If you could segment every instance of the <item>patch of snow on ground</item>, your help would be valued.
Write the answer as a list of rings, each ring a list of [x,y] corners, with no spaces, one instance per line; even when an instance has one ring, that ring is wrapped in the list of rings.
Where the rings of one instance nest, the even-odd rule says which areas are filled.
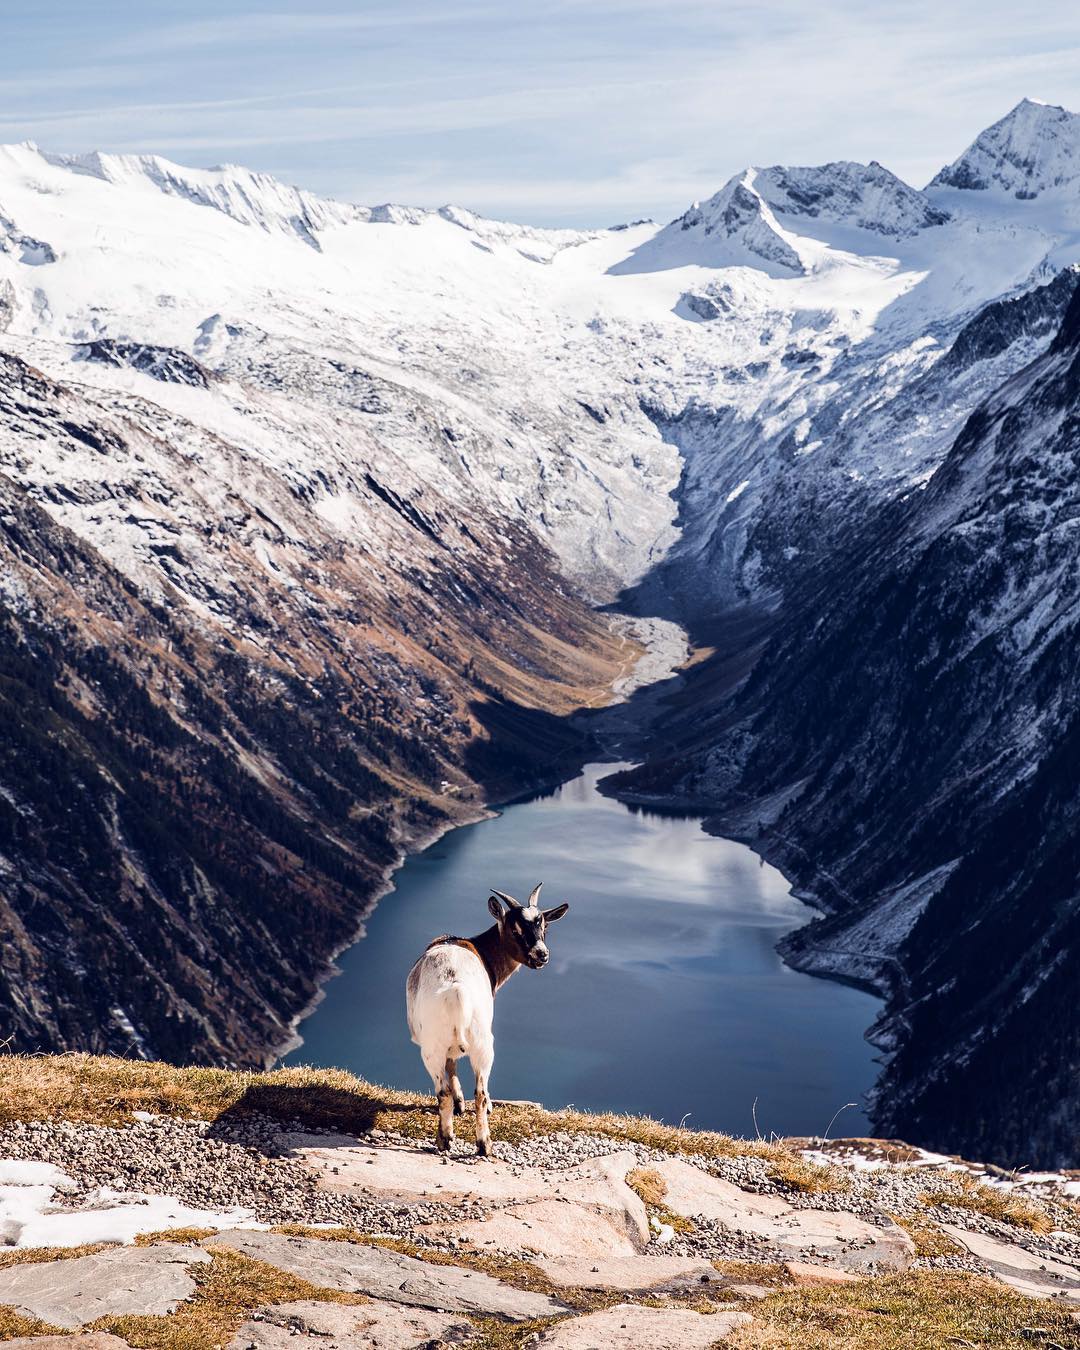
[[[239,1226],[255,1227],[253,1211],[239,1207],[217,1212],[192,1207],[171,1197],[117,1191],[105,1186],[91,1193],[76,1207],[61,1203],[57,1193],[75,1189],[75,1182],[51,1163],[0,1159],[0,1242],[8,1246],[31,1248],[44,1247],[69,1247],[102,1242],[131,1243],[138,1234],[164,1229],[191,1226],[217,1229]]]

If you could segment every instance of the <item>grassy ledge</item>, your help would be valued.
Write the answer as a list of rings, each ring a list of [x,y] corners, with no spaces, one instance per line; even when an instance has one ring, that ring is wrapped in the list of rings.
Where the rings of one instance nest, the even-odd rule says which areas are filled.
[[[300,1120],[309,1126],[359,1134],[375,1128],[425,1140],[434,1134],[434,1099],[368,1083],[341,1069],[288,1068],[259,1073],[213,1068],[179,1068],[163,1063],[74,1054],[48,1057],[0,1056],[0,1125],[16,1121],[65,1120],[116,1126],[130,1122],[135,1111],[210,1121],[256,1113],[286,1121]],[[810,1162],[782,1144],[737,1138],[707,1131],[690,1131],[642,1117],[509,1105],[495,1108],[492,1118],[492,1137],[511,1143],[562,1131],[598,1135],[671,1153],[707,1159],[759,1157],[778,1183],[802,1192],[844,1191],[851,1183],[840,1169]],[[467,1142],[472,1122],[465,1116],[458,1129]]]
[[[1080,1344],[1075,1321],[1069,1312],[1045,1302],[1038,1303],[997,1284],[971,1275],[924,1271],[867,1279],[854,1284],[809,1286],[773,1294],[752,1306],[753,1324],[736,1329],[726,1343],[741,1350],[936,1350],[948,1347],[977,1347],[981,1350],[1031,1350],[1032,1344],[1053,1344],[1072,1348]]]
[[[920,1202],[929,1207],[952,1207],[982,1214],[998,1221],[1020,1227],[1037,1234],[1046,1234],[1054,1228],[1054,1222],[1046,1211],[1028,1199],[978,1181],[969,1175],[952,1173],[947,1183],[920,1195]]]

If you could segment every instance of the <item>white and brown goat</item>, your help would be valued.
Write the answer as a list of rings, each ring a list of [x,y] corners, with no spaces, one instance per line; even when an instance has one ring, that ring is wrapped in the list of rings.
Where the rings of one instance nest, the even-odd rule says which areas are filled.
[[[547,925],[561,918],[569,908],[565,903],[544,911],[537,907],[542,882],[534,888],[526,905],[499,890],[492,893],[487,904],[496,924],[469,939],[446,935],[435,938],[412,968],[407,979],[407,1018],[412,1039],[419,1047],[424,1065],[432,1079],[438,1099],[439,1121],[436,1142],[440,1151],[449,1151],[454,1137],[453,1116],[464,1112],[464,1099],[456,1068],[457,1058],[467,1055],[475,1076],[476,1144],[480,1156],[491,1157],[489,1077],[495,1056],[492,1026],[495,993],[522,964],[538,970],[550,960],[545,938]]]

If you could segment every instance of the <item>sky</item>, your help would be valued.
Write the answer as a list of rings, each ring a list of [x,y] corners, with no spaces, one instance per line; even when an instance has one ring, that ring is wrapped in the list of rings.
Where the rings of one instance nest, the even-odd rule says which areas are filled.
[[[190,165],[243,164],[324,194],[359,203],[461,204],[491,216],[549,225],[605,225],[643,216],[669,220],[749,164],[816,164],[832,159],[878,160],[918,187],[1025,95],[1080,110],[1080,7],[1072,0],[1017,6],[1013,0],[735,0],[396,0],[308,0],[307,5],[227,0],[46,0],[16,5],[1,8],[4,59],[0,64],[0,142],[31,140],[52,151],[150,152]]]

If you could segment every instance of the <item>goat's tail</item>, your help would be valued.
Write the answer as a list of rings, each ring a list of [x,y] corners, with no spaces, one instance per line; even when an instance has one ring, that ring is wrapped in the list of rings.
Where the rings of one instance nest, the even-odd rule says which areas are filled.
[[[465,1031],[469,1021],[469,1014],[463,989],[456,981],[449,984],[442,993],[448,1038],[447,1055],[455,1058],[468,1053]]]

